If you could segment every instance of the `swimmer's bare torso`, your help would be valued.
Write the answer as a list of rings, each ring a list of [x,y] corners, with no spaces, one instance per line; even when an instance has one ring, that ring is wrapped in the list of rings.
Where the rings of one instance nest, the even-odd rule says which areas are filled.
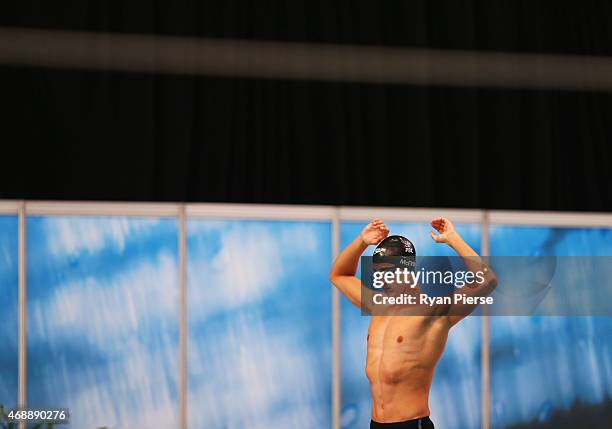
[[[413,419],[430,415],[428,401],[435,366],[443,352],[451,324],[446,316],[372,316],[368,332],[367,344],[366,374],[370,384],[372,399],[372,418],[379,422],[395,422]]]
[[[366,374],[370,384],[372,399],[372,419],[379,423],[398,422],[429,416],[430,412],[428,400],[435,367],[443,352],[450,328],[473,310],[472,306],[453,306],[444,308],[437,307],[432,309],[430,315],[397,315],[371,316],[367,340]],[[388,236],[389,231],[381,219],[374,219],[351,244],[344,249],[333,264],[329,278],[339,291],[356,306],[361,308],[362,290],[360,280],[355,277],[360,256],[369,245],[378,244]],[[439,243],[446,243],[462,257],[467,268],[473,272],[482,267],[482,262],[474,250],[465,243],[455,231],[451,222],[446,219],[439,218],[433,220],[431,225],[439,234],[431,233],[432,238]],[[479,289],[467,293],[490,293],[497,283],[493,272],[489,270],[487,282]]]

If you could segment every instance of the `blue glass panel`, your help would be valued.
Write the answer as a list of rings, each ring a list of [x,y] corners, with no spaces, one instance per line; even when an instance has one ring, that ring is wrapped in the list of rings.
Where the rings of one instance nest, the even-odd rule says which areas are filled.
[[[27,277],[28,281],[27,320],[28,371],[27,384],[28,406],[33,407],[68,407],[71,413],[71,428],[82,429],[99,428],[178,427],[178,283],[177,266],[178,232],[176,219],[56,217],[28,217],[27,222]]]
[[[579,427],[600,428],[609,427],[608,418],[612,404],[612,318],[598,317],[491,317],[491,408],[492,428],[572,428]],[[557,255],[561,256],[612,255],[612,230],[601,229],[504,226],[494,226],[491,230],[491,255]],[[597,285],[581,285],[578,287],[597,287]]]
[[[281,222],[188,220],[188,417],[190,429],[230,428],[305,428],[331,427],[331,286],[327,277],[331,261],[331,224],[324,222]]]
[[[468,429],[480,427],[480,317],[471,317],[464,320],[452,329],[443,355],[437,366],[430,394],[430,407],[433,420],[437,427],[443,427],[449,429]],[[342,297],[341,310],[341,378],[342,404],[341,419],[342,427],[346,429],[368,429],[371,416],[371,399],[368,381],[365,375],[366,341],[368,325],[370,320],[369,316],[361,316],[360,310]],[[434,243],[430,236],[431,227],[425,223],[402,224],[388,224],[391,234],[407,236],[414,244],[418,256],[428,256],[457,255],[446,245]],[[469,244],[478,252],[480,248],[481,226],[473,224],[456,224],[456,229]],[[341,224],[341,246],[347,246],[360,232],[366,223],[346,222]],[[371,256],[375,246],[371,246],[363,255]]]
[[[7,407],[14,407],[17,402],[18,345],[18,222],[16,216],[0,216],[0,307],[1,311],[0,338],[0,344],[2,344],[2,352],[0,356],[0,405]]]

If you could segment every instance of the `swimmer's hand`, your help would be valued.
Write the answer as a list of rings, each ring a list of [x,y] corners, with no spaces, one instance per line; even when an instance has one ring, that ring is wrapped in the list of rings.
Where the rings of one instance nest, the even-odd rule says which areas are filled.
[[[389,230],[381,219],[376,218],[366,226],[361,233],[361,238],[366,245],[376,245],[388,236]]]
[[[448,219],[440,217],[433,220],[432,219],[431,226],[439,233],[429,232],[433,240],[438,243],[445,243],[449,244],[450,241],[457,237],[457,234],[452,223]]]

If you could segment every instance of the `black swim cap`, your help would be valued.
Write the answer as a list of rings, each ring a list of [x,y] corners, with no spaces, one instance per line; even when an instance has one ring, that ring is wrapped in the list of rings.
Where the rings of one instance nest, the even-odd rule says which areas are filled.
[[[414,270],[416,267],[416,251],[412,242],[403,236],[395,235],[386,238],[378,244],[371,259],[376,271],[376,264],[385,264],[386,268],[408,268]]]

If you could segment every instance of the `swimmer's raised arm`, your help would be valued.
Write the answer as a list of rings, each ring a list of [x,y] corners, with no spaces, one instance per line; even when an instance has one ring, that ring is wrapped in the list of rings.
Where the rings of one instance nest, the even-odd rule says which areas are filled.
[[[341,252],[333,263],[330,273],[330,280],[335,287],[352,303],[361,309],[361,281],[355,277],[360,257],[365,250],[370,245],[376,245],[389,235],[389,230],[381,219],[377,218],[368,224],[363,230],[358,237]]]
[[[468,283],[460,289],[457,289],[455,293],[460,293],[469,296],[488,296],[495,288],[497,284],[497,280],[495,274],[482,258],[469,246],[455,230],[453,225],[447,218],[436,218],[431,222],[431,226],[439,233],[430,232],[432,239],[438,243],[446,243],[461,257],[467,269],[476,275],[480,272],[483,279],[482,283],[476,281]],[[451,323],[454,324],[472,312],[476,307],[476,305],[462,304],[454,304],[450,306],[449,312]]]

